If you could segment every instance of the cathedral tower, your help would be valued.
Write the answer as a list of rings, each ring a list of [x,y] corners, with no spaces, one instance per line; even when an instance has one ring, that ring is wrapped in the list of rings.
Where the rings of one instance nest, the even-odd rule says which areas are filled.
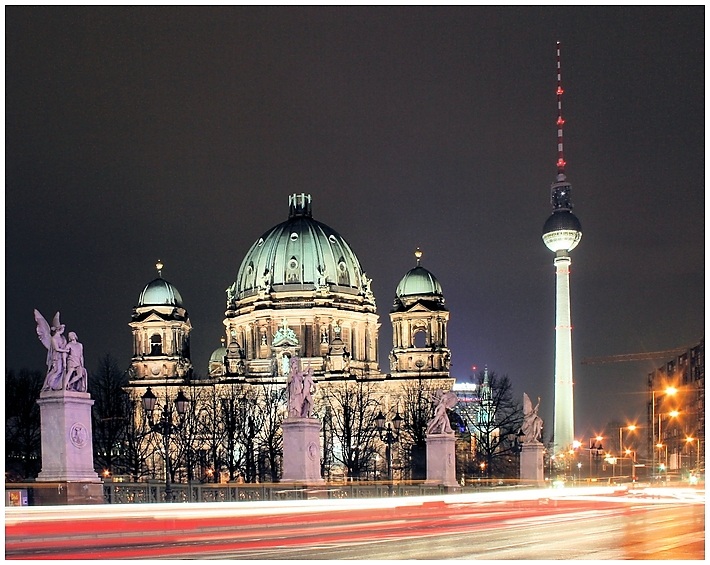
[[[415,252],[417,265],[405,274],[398,285],[392,310],[390,314],[393,336],[393,347],[390,353],[390,368],[392,377],[449,378],[450,358],[447,330],[449,312],[445,305],[442,288],[435,276],[421,265],[422,252],[418,248]]]
[[[139,297],[138,304],[134,309],[129,325],[132,329],[133,339],[133,355],[129,371],[131,380],[141,380],[159,382],[178,379],[182,380],[191,375],[192,369],[190,354],[189,336],[192,329],[188,314],[183,304],[183,300],[177,288],[162,277],[162,263],[158,262],[156,266],[159,276],[145,286]]]

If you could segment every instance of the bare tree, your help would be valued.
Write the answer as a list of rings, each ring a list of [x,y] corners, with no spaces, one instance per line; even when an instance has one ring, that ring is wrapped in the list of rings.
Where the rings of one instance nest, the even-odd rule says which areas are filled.
[[[94,466],[99,473],[105,471],[115,475],[125,473],[127,466],[124,456],[123,444],[128,430],[128,419],[131,411],[130,404],[130,398],[123,388],[127,383],[127,376],[119,367],[115,359],[109,354],[105,354],[99,361],[97,368],[89,375],[89,391],[94,401],[92,412],[92,421],[94,460]]]
[[[41,433],[40,410],[36,402],[40,394],[44,379],[44,375],[39,371],[31,371],[23,369],[17,374],[12,370],[6,372],[5,397],[6,438],[5,443],[5,465],[6,481],[24,480],[36,477],[41,469]]]
[[[374,390],[368,382],[344,382],[329,386],[321,396],[319,411],[329,424],[326,435],[326,453],[345,467],[349,478],[359,480],[363,471],[366,472],[376,451],[375,442],[377,435],[375,420],[379,405],[374,395]]]
[[[401,426],[400,445],[406,464],[402,467],[410,469],[412,480],[422,480],[426,478],[426,431],[428,423],[432,418],[434,413],[433,397],[438,388],[434,382],[426,379],[420,379],[415,383],[402,384],[401,403],[403,421]]]
[[[281,462],[283,454],[283,444],[282,423],[286,413],[286,387],[274,384],[263,384],[258,391],[258,396],[255,397],[253,419],[254,439],[258,456],[258,467],[257,472],[260,481],[264,482],[268,475],[269,482],[276,482],[280,479],[281,471]]]
[[[460,416],[471,435],[477,465],[482,466],[482,474],[488,478],[517,476],[518,447],[517,438],[522,422],[522,405],[513,399],[512,385],[507,375],[499,376],[494,372],[489,373],[486,380],[486,371],[481,371],[476,377],[479,392],[475,409],[461,412]]]
[[[122,449],[125,473],[129,475],[132,481],[137,481],[150,475],[151,469],[154,477],[155,466],[148,466],[147,461],[150,456],[154,455],[155,451],[149,442],[145,441],[146,435],[150,433],[146,416],[141,405],[140,399],[134,400],[129,394],[126,406],[126,430],[122,445]]]

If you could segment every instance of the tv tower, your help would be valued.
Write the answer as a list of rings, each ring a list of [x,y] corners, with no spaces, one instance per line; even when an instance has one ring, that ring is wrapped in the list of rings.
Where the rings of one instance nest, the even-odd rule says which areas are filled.
[[[555,338],[554,433],[553,441],[557,449],[568,449],[574,442],[573,378],[569,276],[571,261],[569,253],[578,245],[582,235],[580,222],[572,212],[571,193],[571,185],[566,181],[563,147],[563,134],[562,97],[560,43],[557,41],[557,126],[558,146],[556,182],[551,185],[551,203],[554,211],[544,224],[542,237],[546,246],[555,253],[554,263],[556,271],[556,315]]]

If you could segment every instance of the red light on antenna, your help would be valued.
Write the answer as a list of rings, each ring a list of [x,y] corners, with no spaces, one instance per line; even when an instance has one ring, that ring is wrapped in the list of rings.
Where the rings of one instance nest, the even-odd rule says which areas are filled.
[[[558,168],[563,168],[566,164],[566,163],[562,158],[558,159],[557,164]]]
[[[558,87],[557,91],[557,95],[561,95],[565,92],[564,91],[561,86],[559,87]]]
[[[557,120],[557,124],[558,126],[562,126],[565,122],[565,121],[560,115]]]

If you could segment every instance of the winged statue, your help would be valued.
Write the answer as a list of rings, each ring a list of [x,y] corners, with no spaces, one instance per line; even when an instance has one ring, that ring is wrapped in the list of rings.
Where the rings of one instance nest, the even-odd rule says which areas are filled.
[[[41,391],[54,390],[60,390],[64,388],[64,378],[66,362],[67,348],[66,350],[67,341],[63,334],[65,327],[60,321],[60,315],[58,311],[53,318],[51,326],[36,308],[34,311],[34,317],[37,324],[36,331],[41,342],[47,350],[47,374]]]
[[[458,400],[456,394],[451,391],[445,392],[442,390],[437,390],[434,395],[434,401],[436,405],[433,418],[428,422],[426,434],[454,434],[453,429],[451,428],[447,410],[454,408]]]
[[[524,392],[523,407],[523,422],[521,430],[524,437],[524,443],[535,442],[539,442],[541,437],[543,420],[538,416],[538,412],[540,404],[540,398],[538,397],[537,405],[533,407],[532,402],[527,394]]]

